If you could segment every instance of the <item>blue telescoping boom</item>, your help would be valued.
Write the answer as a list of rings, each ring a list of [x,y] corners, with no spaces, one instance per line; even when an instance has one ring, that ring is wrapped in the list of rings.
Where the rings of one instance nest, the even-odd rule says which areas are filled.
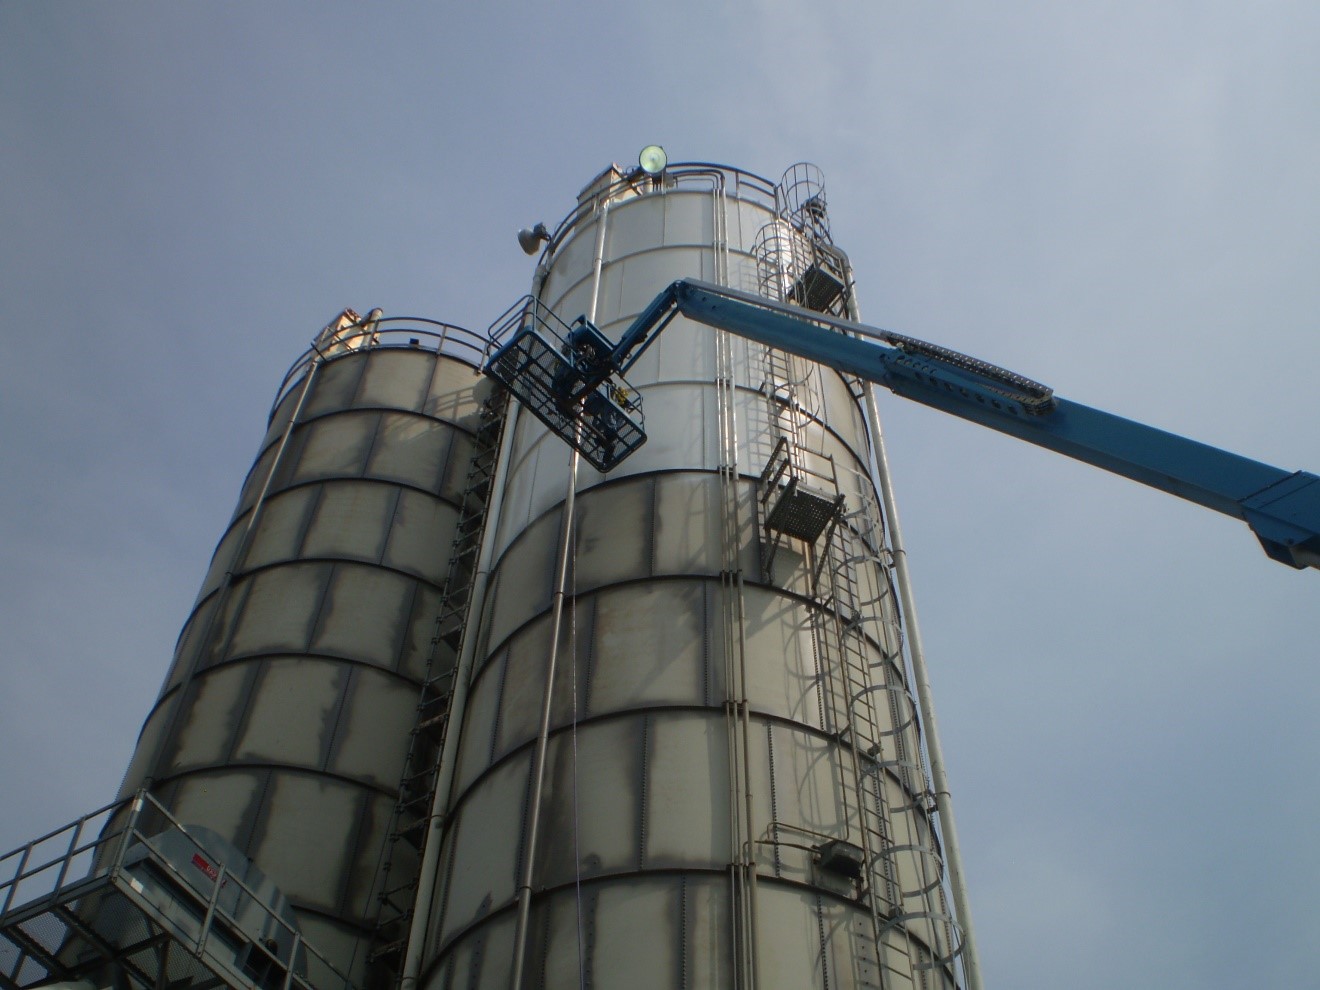
[[[1291,472],[1055,396],[1050,388],[990,364],[923,341],[697,280],[678,280],[667,286],[614,344],[583,316],[559,336],[529,308],[523,326],[490,358],[485,372],[508,387],[525,406],[602,471],[609,471],[645,441],[639,398],[622,377],[677,314],[880,385],[900,395],[1246,521],[1270,557],[1297,568],[1320,567],[1320,477],[1306,472]]]

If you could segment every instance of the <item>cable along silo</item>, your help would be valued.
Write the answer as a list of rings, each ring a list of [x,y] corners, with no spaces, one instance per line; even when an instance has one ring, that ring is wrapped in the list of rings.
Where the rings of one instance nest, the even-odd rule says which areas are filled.
[[[947,902],[940,841],[870,453],[861,382],[679,318],[628,373],[646,408],[648,442],[607,476],[595,471],[529,415],[512,414],[500,458],[508,462],[482,551],[490,562],[489,590],[474,638],[454,762],[443,769],[443,839],[417,908],[427,938],[415,972],[426,988],[611,987],[949,988],[963,985],[960,933]],[[534,292],[563,321],[585,314],[613,339],[673,279],[694,276],[837,314],[856,315],[846,255],[833,246],[819,171],[795,165],[778,184],[736,169],[675,164],[656,179],[614,166],[589,183],[543,254]]]
[[[203,826],[250,859],[289,899],[306,942],[358,988],[368,985],[368,959],[384,925],[407,926],[380,908],[381,888],[388,882],[410,889],[419,858],[406,842],[410,791],[421,787],[407,763],[433,770],[438,752],[416,728],[442,698],[454,660],[453,637],[439,627],[466,576],[451,552],[462,545],[472,471],[492,430],[489,382],[478,374],[485,340],[460,328],[424,320],[382,320],[376,310],[366,320],[347,310],[327,327],[284,379],[270,417],[268,431],[177,646],[175,660],[144,727],[120,794],[126,799],[142,787],[183,827]],[[342,986],[342,977],[313,968],[304,976],[320,990]]]

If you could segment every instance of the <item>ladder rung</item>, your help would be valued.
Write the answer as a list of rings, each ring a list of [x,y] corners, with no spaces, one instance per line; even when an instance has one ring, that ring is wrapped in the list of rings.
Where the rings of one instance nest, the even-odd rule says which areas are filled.
[[[424,730],[428,730],[437,725],[443,726],[448,720],[448,713],[443,713],[421,721],[417,724],[418,731]]]
[[[374,949],[369,955],[369,961],[374,962],[381,959],[399,955],[406,944],[407,939],[398,939]]]

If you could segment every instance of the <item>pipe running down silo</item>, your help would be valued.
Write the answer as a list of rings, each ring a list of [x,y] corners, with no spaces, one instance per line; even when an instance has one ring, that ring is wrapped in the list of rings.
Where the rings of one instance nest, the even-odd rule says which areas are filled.
[[[936,794],[930,782],[884,511],[874,484],[865,386],[826,369],[677,319],[628,374],[646,408],[648,442],[607,476],[589,467],[530,415],[506,436],[503,502],[490,524],[491,579],[479,623],[451,787],[441,801],[445,823],[417,980],[425,988],[617,986],[769,988],[949,988],[969,986],[964,938],[949,899]],[[614,339],[663,286],[680,277],[698,277],[842,314],[855,304],[845,256],[832,245],[819,171],[796,165],[779,184],[723,166],[678,165],[654,179],[614,166],[589,184],[546,248],[540,298],[565,322],[585,313]]]

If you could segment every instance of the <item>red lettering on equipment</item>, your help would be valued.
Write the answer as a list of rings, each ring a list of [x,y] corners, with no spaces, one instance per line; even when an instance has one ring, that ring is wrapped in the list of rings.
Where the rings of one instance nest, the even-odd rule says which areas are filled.
[[[218,870],[213,866],[198,853],[194,853],[191,862],[204,873],[213,881],[218,878]]]

